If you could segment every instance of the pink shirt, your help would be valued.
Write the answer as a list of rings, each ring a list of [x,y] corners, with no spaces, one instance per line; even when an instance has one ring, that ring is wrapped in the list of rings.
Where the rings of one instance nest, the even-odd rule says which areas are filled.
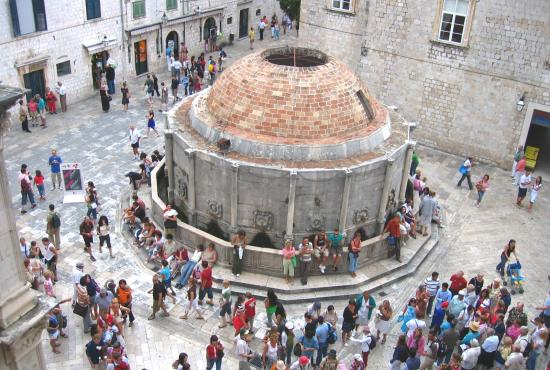
[[[55,296],[53,289],[53,285],[51,279],[44,279],[44,284],[43,282],[45,292],[48,296],[53,297]]]
[[[290,259],[297,254],[294,248],[289,249],[285,248],[283,248],[282,251],[283,258],[288,260],[289,259]]]

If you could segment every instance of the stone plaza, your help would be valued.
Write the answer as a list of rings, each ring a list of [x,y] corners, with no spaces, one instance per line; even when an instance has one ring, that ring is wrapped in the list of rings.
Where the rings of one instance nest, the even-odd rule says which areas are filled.
[[[62,217],[60,261],[58,265],[59,281],[55,286],[58,301],[73,296],[71,274],[76,262],[84,262],[84,272],[89,273],[102,285],[109,279],[126,279],[134,292],[133,310],[137,318],[134,326],[125,328],[126,348],[132,369],[169,369],[180,352],[187,352],[192,369],[206,368],[205,351],[210,335],[217,334],[226,348],[222,369],[238,369],[237,360],[233,353],[233,327],[218,328],[219,307],[205,306],[203,322],[192,318],[185,321],[177,318],[183,313],[185,290],[177,290],[177,304],[167,303],[170,317],[147,320],[151,310],[152,296],[146,292],[152,287],[151,279],[158,266],[146,262],[142,252],[132,245],[132,240],[122,228],[121,217],[132,189],[125,174],[130,171],[137,171],[139,162],[133,161],[128,136],[128,125],[134,125],[144,134],[147,127],[147,104],[143,91],[144,77],[129,80],[132,96],[128,112],[121,110],[119,91],[113,97],[109,113],[102,113],[99,97],[94,96],[69,105],[67,112],[47,116],[48,129],[32,128],[31,135],[20,131],[16,113],[3,142],[4,158],[11,196],[11,208],[16,217],[17,235],[30,240],[40,240],[45,234],[48,203],[54,204]],[[509,239],[517,240],[519,258],[524,267],[525,294],[512,296],[512,304],[523,302],[531,320],[539,313],[534,309],[543,305],[550,286],[547,251],[549,235],[550,200],[544,187],[532,212],[515,206],[517,188],[511,184],[510,171],[485,163],[476,163],[472,171],[472,181],[476,181],[484,174],[490,174],[491,185],[479,209],[473,206],[477,192],[456,187],[463,158],[417,144],[415,149],[420,158],[419,167],[442,207],[445,229],[432,224],[430,235],[409,240],[403,250],[403,263],[385,258],[362,267],[356,281],[347,275],[312,276],[307,286],[300,291],[296,281],[287,294],[281,294],[290,321],[300,323],[307,306],[317,299],[321,301],[323,311],[328,304],[334,304],[340,316],[347,303],[347,297],[358,294],[365,288],[372,289],[377,304],[388,298],[396,314],[401,311],[424,279],[434,271],[438,271],[443,282],[458,270],[463,270],[468,279],[479,273],[485,274],[486,284],[499,275],[495,270],[502,249]],[[49,172],[47,160],[52,148],[56,148],[65,162],[75,162],[81,164],[84,181],[94,181],[101,203],[100,214],[106,214],[116,228],[111,234],[114,258],[110,259],[106,252],[99,254],[96,243],[94,248],[97,261],[92,262],[82,250],[83,244],[78,227],[86,213],[85,203],[64,204],[62,191],[50,191]],[[68,318],[68,339],[61,338],[60,354],[52,354],[45,331],[41,335],[41,349],[45,356],[45,368],[53,370],[72,370],[91,368],[83,348],[90,338],[83,330],[80,318],[72,313],[70,302],[60,306]],[[38,207],[20,216],[20,185],[16,178],[22,163],[27,163],[32,173],[39,168],[46,176],[46,200],[38,203]],[[246,270],[239,279],[231,276],[229,267],[221,265],[214,269],[216,299],[223,279],[231,279],[235,293],[245,292],[248,283],[284,286],[283,278]],[[379,344],[369,358],[369,369],[387,369],[398,336],[400,324],[394,324],[385,345]],[[254,326],[257,330],[251,344],[252,349],[261,352],[261,340],[266,331],[266,313],[260,298]],[[162,114],[157,113],[157,125],[162,137],[149,136],[143,138],[140,149],[149,154],[156,149],[164,153]],[[301,41],[294,33],[276,41],[268,37],[262,42],[257,41],[254,51],[283,46],[301,46]],[[250,53],[247,40],[242,40],[227,48],[228,58],[224,65],[225,69]],[[339,340],[334,346],[341,361],[349,365],[355,354],[362,351],[356,342],[344,347]],[[148,212],[154,212],[154,197],[147,186],[142,186],[138,193],[148,206]],[[316,290],[328,283],[340,288],[341,292]],[[549,358],[543,355],[536,369],[544,369]],[[161,72],[158,80],[168,82],[171,76]],[[259,297],[265,297],[265,291],[248,288]],[[3,284],[9,280],[0,271]],[[155,111],[160,103],[155,99]],[[377,208],[373,217],[380,215]],[[190,240],[177,240],[186,244]],[[350,204],[350,208],[361,204]]]

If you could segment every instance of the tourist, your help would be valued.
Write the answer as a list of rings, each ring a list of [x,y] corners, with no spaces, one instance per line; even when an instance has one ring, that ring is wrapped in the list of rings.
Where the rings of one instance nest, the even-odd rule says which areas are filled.
[[[122,316],[123,322],[126,322],[126,318],[130,319],[129,320],[129,327],[132,327],[135,320],[132,310],[132,290],[127,283],[125,279],[120,279],[119,282],[118,287],[116,291],[116,295],[120,304],[124,307],[128,309],[128,311],[124,311]]]
[[[469,343],[469,348],[463,351],[462,354],[461,369],[466,370],[470,370],[475,368],[477,364],[479,357],[481,353],[481,348],[479,347],[479,343],[477,339],[472,339]]]
[[[187,281],[191,275],[195,267],[201,259],[204,248],[202,245],[198,245],[189,261],[183,265],[180,277],[175,287],[180,290],[182,287],[187,285]]]
[[[46,87],[46,99],[48,110],[50,114],[56,114],[56,106],[57,98],[52,90],[48,87]]]
[[[449,308],[448,312],[454,316],[454,317],[458,317],[463,310],[467,309],[468,305],[464,302],[465,290],[461,290],[451,300],[449,304]]]
[[[397,262],[401,262],[400,256],[401,242],[402,244],[401,235],[401,230],[400,226],[401,222],[401,218],[399,213],[396,213],[387,223],[384,228],[381,237],[380,235],[380,240],[384,240],[384,235],[389,232],[388,243],[390,246],[395,245],[395,254]],[[388,250],[388,257],[390,254],[390,250]]]
[[[102,83],[99,91],[102,109],[104,113],[108,112],[110,108],[110,102],[113,98],[109,95],[107,86],[103,83]]]
[[[504,365],[505,365],[507,370],[524,370],[526,366],[525,358],[524,357],[518,345],[513,345],[512,347],[512,351],[508,356],[506,360]]]
[[[518,194],[516,202],[517,207],[523,207],[523,206],[522,202],[526,195],[527,195],[527,191],[532,182],[532,179],[530,173],[531,173],[530,169],[525,169],[525,170],[524,174],[520,177],[519,181],[518,190]]]
[[[440,345],[445,349],[444,356],[438,359],[438,366],[442,363],[448,364],[454,351],[454,350],[459,339],[459,332],[457,329],[457,320],[455,319],[451,322],[451,327],[443,332],[440,337]]]
[[[313,248],[312,244],[306,236],[302,241],[298,248],[298,252],[300,260],[300,266],[301,285],[307,285],[308,278],[310,266],[312,260]]]
[[[361,233],[358,229],[354,234],[354,236],[349,245],[348,260],[349,260],[348,269],[352,277],[355,278],[356,276],[357,267],[359,256],[361,249]]]
[[[31,182],[32,178],[29,174],[26,164],[22,164],[20,172],[18,179],[20,185],[22,198],[21,199],[21,214],[25,214],[27,212],[24,208],[29,200],[31,204],[31,209],[35,209],[36,205],[34,198],[34,194],[32,188]]]
[[[525,154],[523,149],[523,145],[518,145],[515,151],[513,158],[513,164],[511,174],[512,178],[515,178],[516,172],[516,168],[517,164],[520,160]]]
[[[238,336],[236,336],[234,340],[235,354],[238,360],[238,370],[249,370],[251,369],[249,361],[256,356],[251,350],[248,344],[250,340],[249,335],[249,331],[245,329],[241,329]]]
[[[416,170],[420,161],[419,157],[415,150],[413,150],[413,154],[412,155],[410,168],[409,172],[410,176],[414,176],[416,174]]]
[[[350,299],[346,307],[343,312],[342,333],[342,343],[347,346],[347,342],[350,337],[351,332],[355,327],[355,322],[358,316],[357,312],[356,303],[355,299]]]
[[[177,299],[167,291],[165,286],[160,279],[159,275],[155,274],[152,279],[153,283],[153,288],[146,293],[153,294],[153,310],[152,314],[148,318],[148,320],[154,320],[157,312],[162,309],[161,316],[165,317],[170,316],[166,308],[164,301],[165,297],[168,296],[172,298],[174,305]]]
[[[188,281],[187,297],[187,301],[183,305],[184,310],[184,314],[179,318],[186,320],[190,314],[194,311],[196,312],[196,318],[199,320],[203,320],[204,318],[199,307],[198,302],[196,282],[194,278],[191,276]]]
[[[147,100],[149,105],[149,109],[151,109],[153,105],[153,101],[154,93],[155,92],[153,79],[150,78],[152,77],[148,74],[146,78],[146,80],[144,84],[147,96]]]
[[[520,158],[516,165],[515,174],[514,178],[513,185],[518,186],[521,176],[525,174],[526,166],[526,157],[523,153]]]
[[[110,64],[108,63],[105,67],[105,77],[107,84],[107,90],[109,95],[111,95],[115,94],[115,71],[114,67]]]
[[[337,353],[335,349],[331,349],[328,353],[326,357],[324,358],[323,359],[319,365],[319,370],[337,370],[339,366],[340,362],[337,358]]]
[[[220,305],[219,320],[220,322],[218,326],[220,328],[227,327],[227,321],[230,321],[231,313],[231,305],[232,301],[231,296],[232,290],[231,292],[230,284],[228,280],[224,280],[222,284],[223,287],[221,293]]]
[[[44,293],[48,296],[51,297],[56,298],[56,297],[52,280],[53,273],[49,270],[45,270],[43,273],[44,282],[43,280]]]
[[[270,336],[263,346],[262,357],[262,363],[264,369],[270,369],[276,364],[278,360],[279,344],[276,336]]]
[[[179,81],[175,75],[172,76],[171,85],[171,90],[173,97],[173,103],[177,103],[176,102],[178,99],[179,101],[178,92]]]
[[[207,364],[206,366],[206,370],[212,370],[215,364],[217,370],[221,370],[222,360],[224,353],[224,348],[218,337],[215,335],[210,336],[210,342],[206,349],[206,360]]]
[[[375,343],[375,338],[371,335],[369,326],[368,325],[363,327],[363,336],[361,339],[357,339],[352,337],[351,340],[352,342],[356,342],[361,344],[361,352],[362,360],[366,369],[368,366],[368,359],[370,351],[371,346]]]
[[[382,335],[381,345],[386,342],[386,338],[391,328],[393,312],[390,304],[389,300],[384,300],[382,304],[378,308],[375,314],[375,327],[377,331],[376,337],[378,341]]]
[[[421,355],[424,353],[426,342],[426,340],[423,334],[422,328],[418,327],[416,328],[415,328],[411,335],[407,335],[407,346],[410,352],[414,351],[416,354]]]
[[[53,277],[54,281],[58,281],[57,274],[57,270],[56,265],[57,267],[58,252],[54,245],[50,242],[49,238],[42,238],[42,243],[39,247],[39,254],[49,271],[53,272]]]
[[[148,121],[147,122],[147,133],[146,137],[148,137],[150,133],[151,130],[153,130],[156,134],[158,138],[160,136],[158,132],[155,127],[156,127],[156,124],[154,118],[154,112],[153,110],[149,110],[147,117]]]
[[[430,297],[429,293],[426,291],[426,287],[422,284],[421,284],[416,291],[415,296],[416,301],[415,312],[416,317],[420,318],[424,318],[426,315],[426,310]]]
[[[479,367],[484,366],[488,369],[493,368],[499,344],[500,341],[493,328],[489,327],[485,333],[485,340],[483,340],[481,347],[481,352],[477,363]]]
[[[232,275],[238,277],[239,277],[242,272],[242,268],[243,260],[245,249],[247,245],[247,241],[246,234],[244,230],[239,230],[232,240],[233,250],[232,252],[233,256]]]
[[[409,353],[406,342],[406,336],[402,334],[398,338],[397,343],[394,349],[390,363],[390,370],[400,370],[403,364],[407,361]]]
[[[58,81],[56,86],[55,88],[57,95],[58,93],[61,109],[62,113],[67,111],[66,95],[66,90],[65,86],[63,86],[62,82]]]
[[[277,308],[279,304],[278,298],[273,289],[269,288],[267,291],[266,299],[265,297],[264,301],[264,305],[266,309],[267,323],[268,327],[271,327],[273,324],[273,317],[275,314],[277,310]]]
[[[535,182],[531,185],[530,200],[528,210],[530,213],[532,210],[533,204],[534,204],[542,187],[542,177],[538,175],[535,179]]]
[[[204,297],[207,296],[208,298],[206,302],[209,305],[213,305],[213,295],[212,288],[213,284],[212,273],[212,267],[207,260],[202,260],[201,264],[202,270],[200,277],[200,286],[198,300],[198,304],[202,306]]]
[[[209,242],[205,251],[203,252],[202,256],[202,260],[207,262],[210,267],[212,267],[216,264],[218,256],[218,254],[215,247],[215,243]]]
[[[28,246],[28,245],[25,238],[21,237],[19,240],[19,246],[20,250],[23,260],[27,259],[32,258],[32,252],[30,246]]]
[[[62,178],[61,177],[61,171],[60,167],[62,162],[63,162],[61,158],[57,153],[57,149],[52,149],[51,154],[51,155],[48,160],[48,164],[50,165],[51,175],[52,187],[51,191],[55,190],[56,186],[56,181],[57,179],[58,189],[61,189]]]
[[[162,111],[166,111],[168,110],[167,106],[168,102],[168,88],[166,87],[164,82],[161,82],[161,103],[159,111],[162,112]]]
[[[82,237],[85,245],[84,250],[87,254],[88,253],[92,262],[95,262],[96,260],[92,253],[93,235],[94,224],[92,220],[91,220],[89,216],[85,216],[83,221],[79,227],[80,234]]]
[[[59,214],[55,210],[54,204],[49,204],[49,212],[46,218],[46,230],[48,237],[55,245],[56,249],[60,250],[60,230],[61,222]]]
[[[409,321],[414,320],[416,317],[415,310],[416,302],[415,298],[410,298],[412,299],[409,299],[408,303],[404,308],[402,312],[398,317],[398,321],[402,321],[401,330],[403,333],[407,333],[408,329],[407,325]]]
[[[313,241],[314,255],[317,260],[321,274],[325,274],[326,264],[329,254],[329,247],[325,230],[321,230],[320,232],[316,234]]]
[[[373,296],[366,290],[361,294],[356,297],[356,307],[358,314],[358,318],[355,324],[354,331],[358,330],[359,326],[367,326],[371,318],[373,310],[376,308],[376,302]]]
[[[73,292],[72,305],[74,306],[75,303],[77,298],[77,288],[81,278],[84,276],[83,267],[84,269],[84,264],[81,262],[77,262],[73,270],[71,275],[73,284]]]
[[[248,35],[250,46],[250,50],[254,49],[253,48],[253,45],[255,38],[254,28],[252,27],[251,26],[249,33],[248,31]]]
[[[105,345],[102,339],[100,334],[95,334],[90,342],[86,343],[86,354],[92,368],[94,369],[103,362],[102,355]]]
[[[431,224],[434,211],[435,207],[435,204],[432,199],[429,188],[424,188],[424,193],[426,194],[422,199],[420,203],[419,210],[420,217],[419,221],[420,231],[424,237],[428,235],[428,230],[431,229]]]
[[[29,114],[31,119],[31,123],[32,127],[36,127],[37,126],[37,122],[38,112],[37,114],[38,109],[38,105],[37,101],[33,98],[32,98],[27,102],[28,112]]]
[[[436,332],[434,330],[430,330],[427,339],[426,343],[424,347],[424,351],[421,353],[423,357],[422,362],[420,368],[422,370],[428,369],[432,369],[434,364],[437,359],[438,352],[440,343],[437,340],[436,336]]]
[[[125,80],[122,84],[121,90],[122,96],[122,100],[121,102],[123,106],[123,110],[126,112],[128,111],[129,101],[129,100],[131,96],[126,82]]]
[[[114,298],[114,294],[110,291],[106,290],[105,288],[101,288],[99,294],[96,295],[93,302],[91,302],[93,305],[93,317],[98,317],[105,312],[109,313],[111,304]]]
[[[109,221],[106,215],[102,215],[99,219],[96,232],[99,237],[99,252],[102,253],[102,248],[105,243],[108,249],[110,257],[113,258],[112,249],[109,233],[110,231]]]
[[[360,354],[355,354],[352,362],[350,365],[349,370],[364,370],[367,368],[366,367],[362,359],[362,355]]]
[[[178,359],[173,362],[172,365],[172,369],[183,370],[185,365],[188,368],[186,369],[190,369],[190,366],[188,362],[188,356],[187,354],[182,352],[178,355]]]
[[[333,263],[333,270],[336,272],[338,269],[338,262],[341,256],[342,256],[344,240],[344,234],[339,232],[339,228],[335,228],[333,232],[328,235],[329,242],[330,248],[330,254],[332,255]]]
[[[130,128],[129,138],[133,153],[134,157],[133,160],[138,160],[139,152],[140,133],[139,132],[135,127],[135,126],[131,125]]]
[[[500,256],[500,261],[498,265],[496,266],[496,270],[499,272],[502,277],[504,277],[504,271],[507,263],[509,263],[512,256],[513,255],[517,261],[518,259],[516,252],[516,241],[512,239],[505,245],[505,246]]]
[[[300,343],[301,351],[302,356],[306,356],[311,364],[313,364],[313,357],[315,353],[319,348],[319,344],[317,339],[315,335],[315,331],[311,331],[306,329],[304,335],[298,339],[298,343]]]
[[[80,279],[79,283],[76,287],[77,294],[74,308],[74,312],[81,316],[83,319],[83,333],[90,333],[90,326],[92,325],[91,316],[91,309],[90,311],[91,303],[90,297],[87,290],[88,280],[88,275],[83,275]]]
[[[296,259],[296,251],[293,245],[291,240],[285,240],[284,247],[281,251],[283,264],[283,274],[288,285],[291,283],[294,277],[294,268],[297,262]]]
[[[470,191],[471,189],[472,191],[473,187],[471,180],[471,168],[473,165],[473,161],[472,157],[468,157],[464,162],[460,168],[459,171],[462,175],[458,183],[457,182],[457,187],[461,187],[461,185],[464,179],[467,179],[468,184]]]
[[[478,198],[474,204],[477,207],[479,207],[485,193],[489,187],[489,175],[485,174],[482,179],[477,182],[475,186],[478,194]]]
[[[97,218],[97,210],[99,203],[97,196],[97,192],[94,185],[92,181],[89,181],[86,189],[86,193],[85,200],[87,207],[87,215],[94,223]]]
[[[177,228],[177,218],[178,212],[174,209],[172,208],[170,204],[168,204],[164,210],[163,213],[164,226],[166,237],[169,233],[173,236],[177,235],[176,234]]]
[[[429,299],[427,307],[426,313],[428,317],[431,317],[431,312],[433,304],[434,301],[437,293],[440,287],[440,283],[438,279],[439,274],[437,273],[439,272],[433,272],[431,276],[426,278],[423,284],[424,284],[429,295]]]
[[[189,259],[187,251],[183,245],[179,245],[175,251],[172,259],[168,258],[171,263],[172,277],[173,281],[179,272],[180,273],[182,267]],[[167,234],[166,237],[165,245],[169,243],[173,242],[172,234]]]
[[[457,273],[453,274],[450,278],[451,284],[449,288],[449,290],[453,296],[457,295],[460,290],[464,289],[468,285],[467,281],[464,277],[464,272],[462,271],[458,271]]]
[[[253,332],[255,315],[256,315],[256,299],[252,294],[251,292],[246,292],[245,295],[245,299],[244,303],[246,318],[247,321],[249,326],[249,330],[251,333]]]
[[[37,100],[38,105],[37,107],[39,116],[41,121],[41,125],[44,129],[45,128],[47,127],[46,122],[46,103],[44,99],[39,95],[41,94],[36,94],[35,97],[36,102]]]
[[[175,297],[176,293],[174,290],[171,285],[171,269],[170,269],[168,261],[164,258],[163,252],[158,252],[159,258],[161,260],[161,264],[162,268],[161,269],[158,273],[160,275],[162,283],[165,285],[166,289],[170,289],[171,292]],[[196,299],[196,294],[195,297]]]
[[[22,126],[22,130],[25,132],[32,133],[29,129],[28,122],[28,110],[23,100],[21,98],[18,103],[20,105],[18,113],[19,115],[19,120]]]

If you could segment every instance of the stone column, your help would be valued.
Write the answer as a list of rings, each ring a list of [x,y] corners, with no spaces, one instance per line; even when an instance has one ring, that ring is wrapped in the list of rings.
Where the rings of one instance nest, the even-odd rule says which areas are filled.
[[[405,197],[407,182],[409,178],[409,171],[412,158],[412,155],[416,142],[412,141],[408,141],[405,158],[402,171],[402,178],[400,186],[399,195],[399,199],[398,197],[399,204],[405,203]]]
[[[393,158],[387,158],[386,163],[386,168],[384,181],[378,214],[377,218],[378,228],[378,234],[382,234],[385,222],[386,204],[391,184],[392,171],[394,160]]]
[[[166,169],[168,176],[168,202],[173,206],[175,202],[175,187],[174,164],[174,158],[173,131],[170,127],[167,114],[163,112],[164,125],[165,143],[165,148],[166,158],[165,163]]]
[[[287,218],[286,229],[285,240],[293,239],[294,214],[295,206],[295,199],[297,176],[297,171],[293,170],[290,173],[289,189],[288,202]]]
[[[231,226],[234,232],[236,232],[238,226],[237,222],[238,216],[238,175],[239,163],[233,163],[231,169],[232,169],[231,180]]]
[[[190,180],[188,186],[188,192],[189,222],[192,226],[196,226],[196,195],[195,172],[195,165],[196,151],[190,149],[186,149],[185,152],[188,158],[189,163],[188,174]]]
[[[341,206],[340,210],[339,221],[339,228],[340,232],[345,232],[346,230],[347,217],[349,205],[349,200],[351,184],[352,176],[352,170],[348,168],[349,169],[345,169],[345,180]]]
[[[2,282],[2,289],[0,289],[0,369],[12,370],[35,369],[46,369],[45,362],[41,347],[41,335],[46,323],[44,317],[54,302],[46,299],[39,299],[37,292],[33,291],[26,282],[25,275],[23,271],[23,260],[20,254],[16,225],[11,203],[12,198],[8,184],[8,176],[3,156],[4,142],[4,134],[9,127],[10,114],[6,111],[25,93],[23,90],[0,86],[0,247],[0,278]]]

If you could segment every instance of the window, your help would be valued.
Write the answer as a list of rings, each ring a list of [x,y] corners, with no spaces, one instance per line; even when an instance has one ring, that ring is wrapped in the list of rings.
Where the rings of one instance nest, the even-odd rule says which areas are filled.
[[[177,9],[177,4],[178,0],[166,0],[166,9],[168,10],[172,10]]]
[[[91,20],[93,19],[100,18],[101,16],[101,11],[100,0],[86,0],[86,12],[87,20]]]
[[[134,1],[132,4],[132,14],[134,19],[137,18],[144,17],[145,15],[145,0],[137,0],[139,1]]]
[[[334,9],[347,11],[351,11],[351,4],[352,0],[333,0],[332,2],[332,6]]]
[[[44,2],[44,0],[9,0],[10,9],[14,34],[16,36],[47,30],[47,26]]]
[[[261,9],[257,9],[256,12],[256,16],[260,16],[261,14]]]
[[[59,77],[70,74],[71,72],[71,66],[70,61],[64,61],[66,62],[59,63],[56,65],[57,73],[58,77]]]
[[[467,17],[469,13],[469,0],[444,0],[443,8],[442,12],[438,38],[439,40],[453,43],[462,44],[465,31]]]
[[[227,20],[227,25],[233,24],[232,23],[232,17],[228,17]]]

